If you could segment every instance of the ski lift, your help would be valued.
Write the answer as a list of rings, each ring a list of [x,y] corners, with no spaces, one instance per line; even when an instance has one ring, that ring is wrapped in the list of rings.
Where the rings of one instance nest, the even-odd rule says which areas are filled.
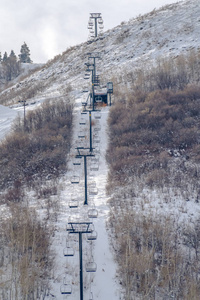
[[[85,138],[85,133],[83,131],[79,131],[81,132],[78,132],[78,138]]]
[[[88,183],[88,186],[91,188],[95,188],[96,186],[96,182],[94,181],[90,181],[92,182]]]
[[[72,292],[72,288],[70,284],[63,284],[62,286],[61,284],[60,290],[61,294],[65,294],[65,295],[73,293]]]
[[[82,125],[86,125],[86,120],[84,118],[80,118],[79,124]]]
[[[95,137],[93,140],[93,142],[97,144],[100,143],[100,137]]]
[[[71,180],[71,183],[74,184],[79,184],[80,178],[79,180],[79,176],[73,176]]]
[[[74,249],[71,247],[68,247],[64,248],[63,252],[64,256],[70,257],[68,256],[74,256]]]
[[[98,239],[97,238],[97,232],[95,231],[91,231],[93,232],[87,233],[87,240],[90,241]]]
[[[94,127],[94,131],[100,131],[101,129],[101,125],[100,124],[96,124]]]
[[[81,157],[75,157],[75,162],[74,160],[73,165],[81,165]]]
[[[78,200],[71,200],[69,203],[69,208],[77,208],[78,206]]]
[[[89,195],[97,195],[98,193],[98,189],[96,188],[92,188],[90,189],[89,190]]]
[[[84,268],[86,268],[86,272],[96,272],[97,268],[97,267],[96,263],[92,261],[93,262],[90,262],[86,263],[86,267]]]
[[[99,169],[99,164],[97,163],[93,163],[92,165],[91,163],[90,170],[93,171],[98,171]]]
[[[91,218],[97,218],[98,214],[98,213],[97,209],[93,208],[92,208],[88,210],[88,217]]]
[[[85,73],[84,78],[85,79],[89,79],[90,77],[90,73]]]
[[[101,119],[101,113],[99,112],[95,112],[94,117],[96,119]]]
[[[99,156],[95,156],[91,158],[91,162],[96,163],[100,162],[99,161]]]

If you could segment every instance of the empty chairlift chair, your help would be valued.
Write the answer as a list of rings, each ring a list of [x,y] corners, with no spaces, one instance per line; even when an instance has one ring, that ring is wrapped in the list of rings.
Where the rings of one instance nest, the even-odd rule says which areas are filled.
[[[96,119],[101,119],[101,113],[99,112],[95,112],[94,117]]]
[[[61,294],[66,295],[68,295],[72,293],[72,288],[71,284],[65,283],[62,285],[61,284],[60,290]]]
[[[96,187],[96,183],[93,179],[93,181],[91,181],[88,183],[88,187],[91,188],[95,188]]]
[[[94,229],[92,232],[88,233],[87,234],[87,239],[88,241],[92,241],[97,239],[97,233]]]
[[[79,131],[78,134],[78,138],[85,138],[85,133],[83,131]]]
[[[93,261],[86,263],[85,269],[86,267],[86,272],[96,272],[97,268],[97,266],[95,262]]]
[[[99,169],[99,164],[97,163],[92,163],[90,166],[90,170],[93,171],[98,171]]]
[[[81,125],[85,125],[86,123],[86,122],[85,118],[81,117],[83,118],[80,118],[79,124]]]
[[[94,128],[94,132],[102,130],[101,129],[101,125],[99,124],[95,124]]]
[[[98,189],[96,188],[92,188],[90,189],[89,190],[89,195],[94,196],[92,195],[97,195],[98,193]]]
[[[93,143],[95,144],[99,144],[100,142],[100,137],[95,136],[94,138],[93,136]]]
[[[80,157],[76,157],[73,162],[73,165],[81,165],[81,161],[83,159]]]
[[[72,184],[79,184],[80,180],[79,176],[72,176],[71,181]]]
[[[63,252],[64,256],[68,257],[73,256],[74,256],[74,249],[71,247],[67,247],[65,248],[64,248]]]
[[[76,208],[80,205],[79,204],[78,200],[74,199],[71,199],[69,202],[69,208]]]
[[[95,208],[90,208],[88,211],[88,217],[91,218],[97,218],[98,214],[98,210]]]

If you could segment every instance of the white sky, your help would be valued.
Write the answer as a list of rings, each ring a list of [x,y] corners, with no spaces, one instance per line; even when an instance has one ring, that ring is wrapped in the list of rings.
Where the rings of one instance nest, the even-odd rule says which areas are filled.
[[[88,37],[89,32],[87,28],[90,12],[101,13],[104,23],[104,31],[112,28],[118,25],[123,21],[127,21],[132,18],[145,13],[149,12],[155,8],[158,8],[166,4],[177,2],[176,0],[86,0],[7,0],[1,0],[0,17],[0,51],[3,55],[6,50],[9,56],[11,50],[14,50],[15,54],[18,55],[22,44],[26,42],[30,50],[31,58],[34,63],[46,62],[47,60],[52,59],[55,55],[60,54],[69,47],[86,41]]]

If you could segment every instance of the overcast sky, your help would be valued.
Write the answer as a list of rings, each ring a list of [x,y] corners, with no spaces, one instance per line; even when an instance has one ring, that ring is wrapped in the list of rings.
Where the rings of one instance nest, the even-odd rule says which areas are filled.
[[[155,8],[158,8],[166,4],[177,2],[176,0],[86,0],[12,0],[1,0],[0,13],[0,51],[3,57],[5,50],[9,55],[11,50],[14,50],[15,54],[18,55],[22,44],[26,42],[30,50],[32,62],[36,63],[47,62],[47,60],[52,59],[55,55],[60,54],[69,47],[78,44],[87,40],[89,32],[87,28],[90,13],[101,13],[104,23],[104,31],[112,28],[118,25],[123,21],[127,21],[132,18],[145,13],[149,12]]]

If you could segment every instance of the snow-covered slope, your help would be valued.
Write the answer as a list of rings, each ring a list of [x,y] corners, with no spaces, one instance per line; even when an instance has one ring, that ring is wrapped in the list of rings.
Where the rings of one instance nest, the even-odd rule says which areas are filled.
[[[76,153],[75,148],[77,146],[81,104],[85,96],[82,92],[85,85],[89,86],[92,82],[84,80],[85,66],[88,52],[99,52],[102,59],[97,61],[97,73],[101,75],[102,86],[112,78],[113,74],[120,74],[146,61],[153,60],[160,56],[177,55],[193,48],[199,49],[200,16],[200,5],[199,0],[190,0],[166,6],[158,10],[132,20],[104,33],[95,40],[89,41],[67,50],[64,54],[54,59],[42,69],[28,77],[11,88],[1,93],[1,99],[8,98],[7,103],[18,106],[18,99],[30,100],[30,103],[42,101],[50,97],[58,97],[63,96],[70,90],[75,103],[74,140],[70,158],[74,158]],[[69,166],[70,171],[63,180],[64,190],[61,194],[62,211],[58,218],[53,244],[56,265],[49,295],[46,299],[63,299],[60,293],[60,287],[65,279],[72,285],[73,292],[69,299],[78,299],[79,287],[78,240],[73,241],[73,246],[76,251],[74,257],[65,258],[62,251],[66,246],[67,233],[66,228],[69,214],[73,218],[87,217],[87,211],[90,206],[95,207],[98,211],[98,218],[93,221],[99,238],[91,245],[84,238],[84,262],[92,256],[97,264],[97,271],[95,275],[88,275],[84,270],[84,293],[89,300],[89,291],[93,292],[94,299],[105,299],[120,300],[120,289],[116,277],[116,267],[110,250],[108,237],[106,233],[106,225],[108,210],[105,189],[107,177],[107,167],[105,157],[107,143],[106,128],[106,120],[109,109],[103,108],[101,114],[101,131],[99,135],[101,142],[99,157],[99,170],[88,175],[88,185],[92,182],[97,188],[98,194],[93,197],[89,197],[89,206],[84,208],[83,201],[84,196],[83,171],[83,166],[76,171],[70,159]],[[17,113],[13,110],[5,110],[1,118],[1,129],[4,133],[0,137],[5,133],[5,129],[9,130],[10,121]],[[69,202],[73,193],[79,196],[79,208],[72,212],[69,207]],[[70,179],[74,172],[78,173],[81,181],[79,185],[75,187],[71,184]],[[26,93],[24,90],[33,88],[34,93]],[[88,142],[88,130],[87,132],[87,144]]]
[[[0,139],[1,139],[10,131],[13,120],[17,117],[18,113],[16,111],[1,105],[0,106]]]
[[[71,89],[72,95],[79,96],[84,86],[88,84],[86,80],[83,79],[87,60],[87,53],[92,52],[98,52],[102,58],[97,61],[97,73],[100,74],[101,84],[104,85],[112,79],[113,74],[120,74],[136,67],[146,61],[153,60],[160,56],[175,56],[193,49],[199,49],[200,15],[200,4],[199,0],[188,0],[168,5],[143,16],[138,17],[122,24],[104,33],[97,38],[71,48],[66,50],[63,54],[55,58],[50,62],[41,70],[35,73],[16,85],[0,94],[1,99],[6,99],[7,103],[16,102],[20,96],[26,99],[37,98],[43,96],[58,96],[65,95],[67,90]],[[34,93],[25,93],[24,90],[29,88],[34,89]]]

